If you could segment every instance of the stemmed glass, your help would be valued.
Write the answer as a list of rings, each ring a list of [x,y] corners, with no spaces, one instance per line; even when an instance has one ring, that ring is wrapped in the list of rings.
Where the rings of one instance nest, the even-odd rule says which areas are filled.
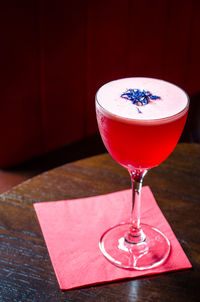
[[[163,263],[167,258],[170,252],[170,243],[167,237],[158,229],[150,225],[142,224],[140,220],[141,202],[141,193],[143,178],[151,168],[159,165],[172,152],[180,137],[186,121],[189,105],[189,100],[187,95],[182,89],[177,86],[162,80],[147,78],[126,78],[110,82],[102,86],[98,91],[96,95],[96,111],[99,130],[103,141],[109,153],[116,161],[127,169],[131,177],[132,189],[132,209],[129,222],[123,223],[111,227],[102,234],[99,245],[103,254],[110,262],[119,267],[141,270],[153,268]]]

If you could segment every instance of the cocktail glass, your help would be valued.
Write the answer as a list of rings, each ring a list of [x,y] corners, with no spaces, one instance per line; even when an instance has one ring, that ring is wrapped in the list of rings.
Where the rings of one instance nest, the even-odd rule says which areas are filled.
[[[186,93],[178,87],[165,81],[165,86],[172,85],[174,89],[180,92],[184,95],[186,101],[184,106],[176,113],[163,118],[142,120],[129,117],[125,118],[118,114],[112,113],[104,106],[100,100],[102,88],[111,83],[106,84],[99,89],[96,95],[96,108],[97,120],[100,133],[105,146],[110,154],[116,161],[127,169],[131,177],[132,189],[132,209],[129,222],[121,223],[105,231],[100,240],[100,248],[103,254],[110,262],[119,267],[130,269],[142,270],[156,267],[164,262],[170,254],[170,243],[167,237],[159,230],[153,226],[142,224],[140,220],[141,202],[141,193],[143,178],[150,169],[157,166],[168,157],[175,147],[180,137],[186,121],[189,105],[189,99]],[[136,103],[137,110],[139,115],[144,106],[137,107],[142,103]],[[163,84],[164,80],[150,79],[152,83],[154,82]],[[175,93],[174,98],[174,102],[178,101]],[[126,87],[132,89],[137,90],[137,87]],[[162,99],[155,102],[162,102]],[[134,86],[134,79],[132,77]],[[122,97],[121,101],[124,101]]]

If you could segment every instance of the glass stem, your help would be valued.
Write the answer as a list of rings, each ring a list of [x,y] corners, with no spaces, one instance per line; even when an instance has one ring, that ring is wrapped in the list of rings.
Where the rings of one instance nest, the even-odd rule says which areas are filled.
[[[126,242],[134,244],[138,244],[144,241],[145,241],[145,235],[141,228],[140,221],[141,201],[141,191],[142,187],[143,179],[147,172],[147,170],[136,170],[132,171],[129,171],[131,177],[132,189],[132,207],[130,220],[130,224],[129,231],[125,236],[125,238]]]

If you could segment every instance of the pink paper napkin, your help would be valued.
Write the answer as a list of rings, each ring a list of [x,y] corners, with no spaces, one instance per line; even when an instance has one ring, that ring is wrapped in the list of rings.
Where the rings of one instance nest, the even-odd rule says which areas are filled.
[[[156,274],[182,269],[191,268],[191,265],[183,251],[171,228],[159,208],[149,187],[143,187],[142,192],[142,222],[152,225],[160,230],[167,236],[170,241],[172,246],[170,255],[164,264],[156,268],[143,271],[127,270],[116,267],[107,261],[101,253],[99,247],[99,239],[103,232],[110,227],[123,221],[128,221],[131,208],[131,190],[127,190],[104,195],[80,199],[50,202],[35,203],[34,205],[53,266],[61,289],[65,290],[78,287],[117,280],[127,278],[133,278],[141,276]]]

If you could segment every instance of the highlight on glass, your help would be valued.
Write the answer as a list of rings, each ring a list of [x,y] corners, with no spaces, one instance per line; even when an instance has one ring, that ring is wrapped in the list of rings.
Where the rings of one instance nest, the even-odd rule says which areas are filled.
[[[130,175],[132,186],[132,209],[129,222],[119,222],[117,226],[112,226],[102,234],[99,245],[103,254],[110,262],[119,267],[141,270],[153,268],[161,264],[166,260],[170,253],[170,243],[165,234],[164,234],[154,226],[147,225],[142,223],[140,214],[142,205],[141,195],[141,191],[143,179],[150,169],[156,167],[168,157],[175,147],[182,133],[187,117],[189,105],[189,99],[186,93],[179,87],[171,83],[159,79],[136,77],[112,81],[104,85],[97,91],[96,98],[96,113],[99,130],[104,144],[111,156],[121,165],[127,169]]]

